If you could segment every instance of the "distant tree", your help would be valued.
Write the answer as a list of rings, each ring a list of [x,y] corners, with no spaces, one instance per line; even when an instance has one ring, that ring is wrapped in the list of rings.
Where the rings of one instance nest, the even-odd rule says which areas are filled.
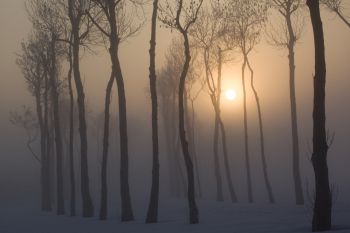
[[[307,5],[309,9],[310,13],[314,36],[315,56],[314,94],[313,119],[313,153],[311,158],[315,175],[315,195],[314,210],[312,224],[312,232],[327,231],[331,229],[332,200],[331,189],[330,191],[329,180],[327,158],[328,147],[327,143],[326,122],[325,97],[326,77],[326,68],[325,51],[323,27],[320,12],[319,0],[307,0]]]
[[[226,132],[225,127],[221,117],[221,104],[222,84],[221,86],[222,78],[222,65],[225,61],[224,53],[232,49],[230,48],[222,48],[225,23],[222,16],[218,15],[215,8],[219,6],[212,2],[211,7],[208,9],[201,11],[201,13],[196,24],[191,32],[194,38],[196,44],[200,49],[202,51],[205,70],[206,83],[212,103],[215,115],[214,126],[213,148],[214,152],[214,166],[216,182],[216,195],[217,201],[223,201],[223,197],[222,182],[219,159],[219,149],[218,145],[219,141],[219,132],[221,132],[221,136],[223,149],[224,158],[225,172],[232,202],[237,202],[237,198],[233,184],[231,174],[230,164],[229,166]],[[216,80],[213,74],[214,69],[218,71],[218,74]]]
[[[35,98],[37,122],[40,129],[40,160],[31,147],[31,143],[35,141],[36,137],[33,137],[32,131],[33,119],[30,109],[24,108],[22,114],[16,113],[12,113],[11,118],[12,123],[20,126],[26,130],[28,138],[27,145],[32,154],[41,164],[40,174],[41,186],[41,207],[43,211],[51,211],[51,203],[49,193],[49,169],[47,161],[49,155],[46,150],[47,143],[46,142],[48,139],[46,134],[45,113],[42,105],[44,101],[44,92],[47,84],[46,79],[47,79],[43,62],[41,58],[40,43],[40,38],[33,34],[26,43],[22,42],[22,49],[21,53],[17,55],[16,63],[20,68],[28,86],[28,89]]]
[[[330,11],[335,13],[350,29],[350,21],[349,17],[348,17],[343,13],[344,7],[344,2],[346,1],[340,0],[320,0],[320,3],[324,4]]]
[[[297,108],[295,86],[295,54],[294,50],[297,42],[300,38],[304,24],[303,17],[300,12],[302,5],[302,0],[272,0],[272,7],[281,15],[283,22],[279,27],[273,26],[271,28],[267,33],[269,38],[269,42],[274,46],[278,48],[286,49],[288,50],[289,68],[289,86],[291,109],[291,116],[293,155],[293,173],[296,203],[299,205],[304,204],[304,198],[300,173],[300,159],[299,144],[298,133],[297,112]]]
[[[59,70],[59,59],[62,54],[62,50],[57,43],[60,36],[63,32],[63,28],[60,22],[59,12],[56,1],[50,0],[41,1],[37,0],[30,0],[27,6],[30,19],[37,32],[42,34],[46,37],[42,41],[41,47],[46,54],[45,65],[44,66],[49,77],[49,81],[54,123],[56,154],[57,190],[57,214],[61,215],[65,213],[64,204],[63,167],[63,148],[59,110],[59,82],[58,78]]]
[[[249,55],[254,48],[259,42],[262,28],[267,18],[267,1],[241,0],[231,0],[227,11],[231,29],[230,30],[233,39],[236,40],[243,56],[242,73],[243,99],[244,114],[245,148],[246,165],[247,169],[248,193],[248,200],[251,204],[253,201],[253,194],[251,176],[249,147],[248,146],[248,121],[247,116],[246,83],[245,70],[247,66],[251,74],[250,79],[250,85],[254,95],[258,111],[258,115],[260,138],[260,147],[265,185],[267,190],[270,203],[274,203],[274,197],[268,175],[265,151],[265,146],[261,108],[260,102],[257,91],[254,84],[254,72],[250,63]]]
[[[157,26],[158,4],[158,0],[153,0],[153,8],[151,29],[151,33],[150,48],[149,52],[150,56],[149,77],[150,81],[150,88],[152,107],[152,146],[153,152],[152,167],[152,183],[150,200],[146,219],[146,223],[156,223],[158,220],[158,213],[159,191],[159,153],[158,130],[158,110],[157,87],[156,66],[155,62],[156,58],[156,30]]]
[[[77,95],[77,103],[79,119],[80,147],[80,153],[81,157],[80,161],[81,171],[81,191],[82,199],[83,217],[92,217],[94,214],[94,209],[90,193],[88,166],[88,155],[87,157],[88,150],[87,131],[86,114],[85,97],[84,88],[80,72],[80,47],[83,41],[87,39],[92,24],[86,14],[86,10],[90,8],[87,0],[66,0],[69,2],[62,2],[65,9],[65,14],[68,18],[70,23],[69,36],[66,40],[71,38],[68,42],[72,50],[72,65]]]
[[[186,183],[183,170],[181,165],[179,133],[176,125],[178,121],[178,102],[176,97],[178,94],[178,75],[181,71],[183,62],[183,49],[178,49],[181,47],[181,43],[176,37],[172,42],[165,55],[165,61],[163,66],[158,73],[157,83],[159,99],[159,105],[163,121],[168,161],[169,182],[170,188],[170,194],[179,199],[184,193]]]
[[[144,2],[143,0],[137,0],[133,1],[127,0],[92,0],[93,6],[92,10],[88,12],[89,17],[96,27],[99,29],[103,36],[107,38],[109,42],[109,50],[112,66],[112,74],[114,75],[117,85],[118,93],[119,115],[120,139],[120,151],[121,155],[120,172],[120,186],[122,205],[122,212],[121,221],[130,221],[134,220],[129,187],[129,163],[128,148],[127,125],[126,98],[125,94],[124,79],[120,63],[119,54],[119,47],[122,42],[137,34],[143,25],[143,19],[140,20],[137,16],[138,11],[142,9]],[[101,206],[105,205],[103,202]],[[105,180],[101,183],[104,184]]]
[[[197,1],[193,0],[184,5],[183,0],[176,0],[175,6],[167,1],[165,8],[161,7],[161,21],[167,26],[180,32],[184,40],[184,52],[185,60],[179,82],[179,94],[178,98],[179,110],[179,134],[186,166],[188,179],[188,196],[189,208],[190,224],[196,224],[199,222],[198,211],[195,199],[195,187],[193,165],[189,150],[188,142],[187,142],[185,129],[184,108],[184,95],[186,79],[191,59],[189,38],[188,31],[197,19],[199,11],[204,0]]]

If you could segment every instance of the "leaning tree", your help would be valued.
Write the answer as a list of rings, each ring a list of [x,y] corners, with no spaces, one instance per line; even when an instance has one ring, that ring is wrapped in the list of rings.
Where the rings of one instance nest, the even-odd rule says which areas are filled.
[[[178,96],[179,112],[179,134],[186,167],[188,184],[188,191],[189,215],[191,224],[196,224],[199,222],[198,209],[195,200],[195,189],[194,172],[192,159],[190,154],[188,142],[186,138],[184,110],[184,96],[186,79],[190,65],[191,57],[189,35],[189,31],[191,27],[196,21],[203,2],[203,0],[192,0],[186,3],[182,0],[178,0],[170,4],[167,0],[164,6],[160,7],[161,14],[160,19],[166,26],[177,31],[182,35],[184,42],[184,52],[185,60],[179,81],[179,92]]]

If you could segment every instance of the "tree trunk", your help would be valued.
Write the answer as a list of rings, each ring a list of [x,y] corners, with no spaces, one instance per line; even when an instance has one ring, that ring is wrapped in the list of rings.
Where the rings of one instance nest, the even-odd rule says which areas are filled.
[[[216,182],[216,200],[222,202],[220,201],[224,201],[222,183],[222,179],[220,166],[219,155],[218,145],[219,139],[219,120],[218,115],[216,111],[216,103],[215,90],[211,87],[210,83],[209,70],[210,68],[208,62],[209,62],[207,57],[208,55],[208,49],[204,50],[204,59],[206,74],[207,85],[211,92],[211,99],[214,107],[215,115],[214,125],[213,144],[214,166],[214,171]]]
[[[253,203],[252,183],[251,179],[250,160],[249,156],[248,137],[248,132],[247,113],[247,106],[245,80],[245,70],[247,63],[247,61],[245,57],[244,60],[242,67],[242,80],[243,98],[244,118],[244,132],[245,158],[247,174],[248,195],[248,201],[249,203]]]
[[[313,121],[313,149],[312,160],[315,176],[315,194],[314,211],[312,223],[312,229],[314,232],[321,231],[326,231],[331,229],[331,220],[332,200],[329,182],[327,159],[327,153],[328,149],[326,133],[326,121],[325,98],[326,74],[325,48],[323,28],[320,13],[319,0],[307,0],[307,5],[310,12],[312,25],[313,29],[315,49],[315,65],[314,88],[314,98]]]
[[[48,211],[50,210],[50,206],[49,199],[47,195],[47,184],[46,179],[49,177],[46,177],[47,164],[46,145],[46,135],[44,121],[43,116],[43,112],[41,102],[41,86],[39,86],[37,91],[35,95],[36,105],[37,115],[39,124],[40,132],[40,147],[41,155],[40,162],[41,168],[40,172],[41,194],[41,209],[44,211]]]
[[[292,137],[293,149],[293,174],[295,191],[296,203],[298,205],[304,205],[304,198],[302,185],[300,171],[300,163],[299,142],[298,135],[297,112],[296,100],[295,85],[295,56],[294,52],[295,40],[295,36],[291,20],[291,15],[287,13],[286,19],[289,36],[288,50],[289,52],[288,56],[289,60],[289,84],[290,92],[291,114]]]
[[[64,205],[64,198],[63,175],[63,165],[62,148],[63,148],[60,122],[59,109],[59,97],[57,80],[56,63],[56,44],[54,36],[52,37],[53,41],[51,43],[51,71],[50,76],[51,92],[53,108],[54,124],[55,135],[56,155],[56,163],[57,185],[56,189],[57,195],[57,214],[62,216],[65,212]]]
[[[231,171],[229,163],[227,147],[226,138],[226,133],[225,128],[223,122],[221,118],[221,111],[220,107],[221,103],[221,84],[222,62],[222,52],[220,48],[219,47],[218,58],[218,63],[217,92],[216,103],[214,105],[216,116],[217,117],[221,132],[221,136],[222,144],[223,148],[224,162],[226,177],[230,194],[231,201],[235,203],[237,202],[237,198],[233,184],[231,176]]]
[[[72,86],[72,72],[73,66],[71,50],[71,45],[69,45],[69,63],[68,80],[68,84],[70,100],[69,127],[69,155],[70,177],[70,215],[72,216],[76,216],[76,204],[75,183],[75,179],[74,158],[74,98]]]
[[[50,186],[52,177],[51,178],[50,159],[51,154],[50,151],[50,143],[49,122],[49,108],[48,104],[49,92],[49,82],[47,72],[45,75],[45,82],[44,103],[44,123],[45,143],[45,159],[44,180],[45,186],[44,184],[47,201],[47,211],[52,211],[52,197],[51,190]]]
[[[122,212],[121,221],[130,221],[134,220],[130,194],[129,183],[129,167],[128,148],[127,125],[126,102],[124,83],[123,77],[118,55],[118,51],[120,40],[117,33],[117,24],[116,19],[115,6],[114,1],[108,1],[109,17],[109,22],[111,30],[110,37],[110,53],[112,64],[112,69],[116,79],[118,91],[119,116],[120,138],[120,150],[121,154],[120,173],[120,186],[122,206]]]
[[[154,0],[153,5],[152,23],[151,30],[150,51],[149,49],[150,59],[149,75],[150,83],[150,88],[152,107],[152,142],[153,152],[152,167],[153,165],[152,174],[152,183],[150,200],[146,219],[146,223],[156,223],[158,220],[158,212],[159,190],[159,156],[158,133],[158,111],[157,88],[156,65],[155,66],[156,44],[156,27],[158,7],[158,0]]]
[[[179,88],[179,134],[183,152],[187,172],[188,184],[188,191],[187,189],[189,208],[190,224],[196,224],[199,222],[198,211],[195,200],[195,190],[194,173],[192,160],[189,152],[189,148],[188,143],[186,138],[184,112],[184,94],[186,79],[190,63],[191,58],[190,53],[189,40],[186,32],[183,32],[185,52],[185,61],[182,72],[180,77]]]
[[[198,197],[201,198],[202,198],[202,190],[201,185],[199,168],[197,152],[196,148],[195,137],[195,115],[194,100],[191,100],[191,127],[190,129],[192,141],[191,139],[191,145],[193,152],[194,168],[196,172],[196,177],[198,193]]]
[[[100,214],[99,216],[100,220],[106,220],[107,218],[107,185],[107,172],[109,141],[109,134],[110,110],[111,94],[114,81],[114,74],[112,73],[106,88],[105,105],[104,126],[103,147],[102,163],[101,174],[101,201]]]
[[[251,87],[253,91],[256,102],[258,113],[259,126],[260,138],[260,144],[262,163],[263,172],[265,184],[267,190],[269,202],[271,203],[275,203],[275,200],[272,189],[268,174],[267,164],[266,160],[265,149],[264,135],[263,128],[263,123],[262,118],[261,107],[257,91],[256,90],[254,84],[254,72],[251,66],[247,57],[246,58],[247,64],[249,69],[251,73]]]
[[[73,68],[75,84],[77,92],[77,100],[79,120],[80,146],[81,160],[80,159],[81,171],[81,191],[82,199],[83,217],[92,217],[94,214],[94,209],[90,194],[89,180],[88,167],[88,152],[87,129],[86,119],[85,102],[85,97],[83,84],[81,78],[80,71],[79,52],[80,48],[79,27],[79,23],[74,19],[73,6],[72,0],[69,0],[69,7],[71,18],[72,29],[73,37]]]

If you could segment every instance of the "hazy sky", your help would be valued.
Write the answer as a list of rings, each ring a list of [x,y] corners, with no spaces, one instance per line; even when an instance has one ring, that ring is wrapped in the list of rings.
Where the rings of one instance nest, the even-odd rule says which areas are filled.
[[[15,62],[15,53],[20,51],[20,44],[27,36],[31,29],[24,8],[24,0],[0,0],[0,7],[0,121],[0,182],[5,182],[4,178],[15,172],[5,168],[13,166],[17,173],[22,163],[35,168],[35,164],[23,145],[24,141],[23,131],[10,125],[9,120],[9,112],[19,108],[22,104],[32,105],[33,100],[27,91],[24,80]],[[322,11],[326,41],[327,71],[327,127],[336,135],[335,140],[330,152],[330,158],[331,174],[338,179],[340,184],[349,183],[348,163],[350,163],[349,152],[350,125],[348,121],[350,117],[350,68],[349,64],[350,52],[350,30],[337,17],[324,10]],[[290,159],[291,148],[288,79],[288,63],[286,51],[276,50],[265,43],[263,38],[262,43],[257,46],[251,57],[251,63],[256,73],[256,84],[260,97],[266,133],[267,150],[272,160],[284,161]],[[126,86],[128,109],[128,113],[135,121],[149,122],[150,106],[146,89],[148,84],[148,55],[150,31],[150,26],[148,22],[139,35],[123,44],[120,54]],[[311,130],[312,124],[312,78],[314,67],[312,31],[308,17],[306,23],[304,33],[296,49],[296,85],[302,161],[302,167],[306,170],[312,169],[306,158],[309,156],[308,145],[312,138]],[[104,93],[110,70],[109,58],[101,46],[98,55],[85,54],[82,61],[81,73],[85,80],[87,101],[94,112],[100,111],[103,107]],[[235,138],[229,140],[242,141],[238,132],[242,132],[242,110],[239,53],[235,62],[224,68],[224,89],[229,87],[237,90],[238,96],[237,100],[233,102],[223,101],[223,113],[224,119]],[[203,94],[197,104],[200,122],[208,128],[205,132],[210,132],[213,113],[208,97]],[[171,33],[163,28],[159,30],[157,53],[159,69],[166,49],[176,32]],[[257,138],[256,106],[249,104],[248,108],[251,136],[253,140]],[[284,166],[287,162],[282,167],[280,163],[275,163],[271,166],[277,171],[283,171],[291,168]],[[249,91],[249,103],[253,102],[253,94]],[[149,20],[150,14],[149,8],[146,12]],[[254,147],[258,147],[257,143],[252,143]],[[349,0],[345,0],[350,8]],[[273,179],[278,183],[278,177]]]

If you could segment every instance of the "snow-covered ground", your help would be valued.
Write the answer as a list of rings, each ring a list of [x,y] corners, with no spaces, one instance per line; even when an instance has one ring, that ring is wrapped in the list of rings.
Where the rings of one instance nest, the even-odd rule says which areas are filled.
[[[187,209],[185,200],[178,201],[170,200],[161,205],[159,215],[160,222],[157,224],[144,225],[144,217],[145,213],[139,208],[135,208],[136,214],[136,221],[128,223],[120,223],[116,210],[107,221],[100,221],[96,218],[84,219],[80,217],[56,216],[53,214],[45,214],[26,204],[17,203],[16,208],[9,203],[1,207],[0,214],[0,233],[117,233],[224,233],[299,233],[310,232],[311,210],[309,207],[277,204],[275,205],[250,204],[211,203],[199,201],[200,215],[200,224],[196,225],[189,225],[187,219]],[[343,205],[338,203],[334,209],[333,219],[334,225],[334,232],[345,232],[350,233],[350,207],[347,203]]]

